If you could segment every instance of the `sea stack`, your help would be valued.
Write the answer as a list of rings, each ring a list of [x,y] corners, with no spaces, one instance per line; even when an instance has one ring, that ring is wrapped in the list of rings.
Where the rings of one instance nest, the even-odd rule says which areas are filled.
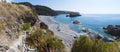
[[[72,24],[82,25],[82,23],[76,20],[72,22],[74,23]]]

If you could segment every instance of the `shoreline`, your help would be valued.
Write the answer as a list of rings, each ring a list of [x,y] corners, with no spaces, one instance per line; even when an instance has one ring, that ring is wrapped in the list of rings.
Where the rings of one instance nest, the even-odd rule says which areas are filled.
[[[63,45],[64,44],[66,49],[67,49],[68,52],[70,52],[70,50],[74,41],[74,35],[77,34],[78,34],[78,33],[72,30],[69,26],[69,25],[61,23],[56,22],[54,19],[54,17],[46,16],[39,16],[39,19],[47,25],[48,25],[49,29],[54,32],[54,35],[59,38],[59,39],[63,41]]]
[[[47,26],[48,24],[48,28],[52,31],[53,31],[55,36],[59,39],[63,41],[63,45],[64,43],[66,50],[67,48],[67,52],[70,52],[70,48],[71,49],[75,39],[76,38],[81,36],[84,35],[90,38],[91,39],[98,38],[96,39],[102,40],[106,42],[110,42],[114,41],[101,35],[94,31],[94,30],[84,27],[82,29],[79,33],[74,31],[75,30],[71,29],[71,27],[67,24],[57,22],[54,18],[54,16],[39,16],[40,21],[44,22]]]

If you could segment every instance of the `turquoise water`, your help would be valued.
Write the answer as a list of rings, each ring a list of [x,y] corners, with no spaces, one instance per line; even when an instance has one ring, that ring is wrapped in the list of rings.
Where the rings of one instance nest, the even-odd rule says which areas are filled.
[[[84,27],[91,29],[97,33],[98,33],[104,36],[105,37],[111,37],[111,36],[103,32],[102,27],[105,27],[109,25],[120,25],[120,14],[84,14],[81,16],[73,18],[67,17],[66,18],[66,14],[61,14],[63,15],[59,15],[55,17],[55,20],[60,23],[68,24],[71,28],[73,30],[77,32],[81,30],[82,27]],[[81,22],[82,24],[82,26],[80,25],[75,25],[74,26],[73,21],[77,20]]]

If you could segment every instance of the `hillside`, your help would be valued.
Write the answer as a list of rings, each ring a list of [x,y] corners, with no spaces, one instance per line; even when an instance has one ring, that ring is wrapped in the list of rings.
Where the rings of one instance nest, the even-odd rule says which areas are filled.
[[[0,3],[0,44],[1,48],[0,46],[0,52],[3,48],[4,50],[5,51],[10,49],[12,48],[10,48],[13,43],[14,45],[15,40],[17,40],[21,34],[25,34],[23,32],[23,26],[26,22],[29,26],[33,26],[36,22],[37,20],[38,22],[37,17],[33,12],[32,12],[30,8],[23,5],[17,5],[9,3]]]
[[[81,16],[79,12],[67,11],[57,11],[46,6],[38,5],[32,5],[31,3],[27,2],[20,2],[15,4],[22,4],[28,6],[34,10],[32,11],[34,11],[39,15],[54,16],[61,14],[70,14],[71,16],[69,17],[74,16],[72,17],[77,16]]]
[[[41,24],[40,20],[39,20],[37,15],[39,15],[35,13],[34,10],[31,9],[31,8],[24,5],[11,3],[1,3],[0,1],[0,52],[25,52],[29,50],[30,51],[36,52],[34,51],[42,52],[40,51],[44,52],[52,50],[54,52],[55,52],[59,50],[61,52],[61,51],[64,52],[64,45],[63,45],[61,40],[57,39],[52,32],[51,30],[50,32],[50,30],[46,28],[45,30],[42,26],[46,25],[44,23],[41,23],[45,25],[40,26],[42,25]],[[57,47],[54,47],[58,44],[54,45],[56,44],[53,42],[59,43],[58,45],[58,49]],[[40,38],[36,39],[36,36],[41,37],[43,38]],[[40,42],[36,42],[38,40]],[[35,43],[34,40],[35,40],[36,40]],[[30,41],[32,41],[33,39],[33,42]],[[37,46],[35,45],[38,44]],[[47,46],[49,47],[46,47]]]
[[[55,11],[52,9],[48,7],[39,5],[32,5],[31,3],[27,2],[20,2],[15,4],[22,4],[28,6],[34,10],[32,11],[35,11],[38,15],[42,15],[53,16],[57,15]]]

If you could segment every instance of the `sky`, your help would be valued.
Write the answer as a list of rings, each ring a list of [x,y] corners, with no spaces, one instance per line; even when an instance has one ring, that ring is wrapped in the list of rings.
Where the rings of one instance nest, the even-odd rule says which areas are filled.
[[[12,0],[15,2],[29,2],[35,5],[42,5],[47,6],[55,10],[61,10],[74,11],[79,12],[83,14],[120,14],[120,0]]]

